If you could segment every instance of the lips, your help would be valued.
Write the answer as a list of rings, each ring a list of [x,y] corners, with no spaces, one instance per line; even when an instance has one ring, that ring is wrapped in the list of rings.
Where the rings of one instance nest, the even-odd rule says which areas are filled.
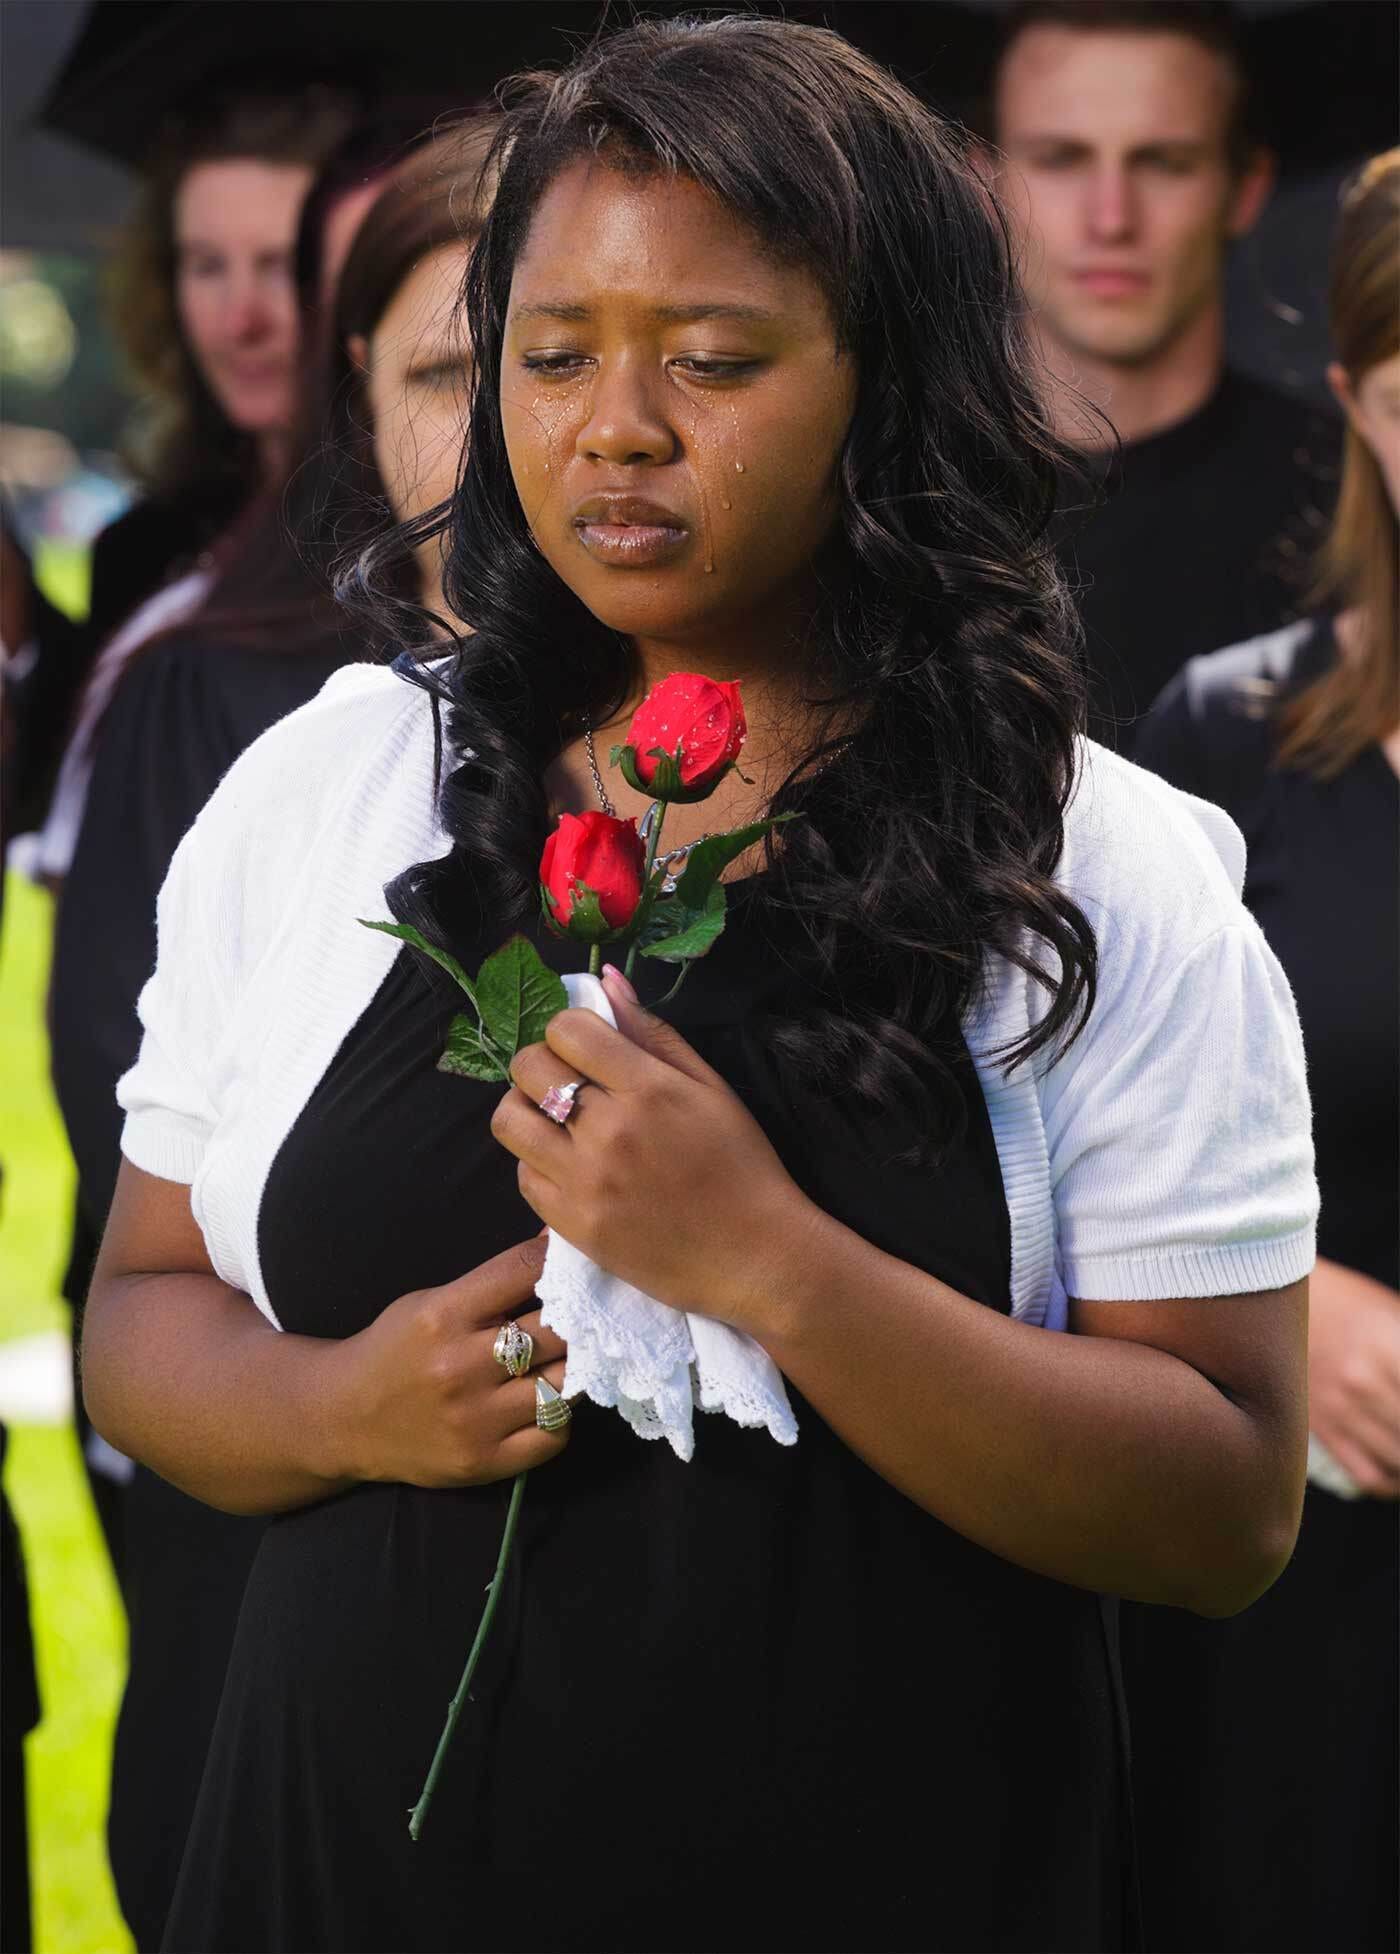
[[[1127,297],[1139,295],[1147,289],[1150,281],[1147,273],[1123,267],[1100,266],[1086,268],[1073,274],[1075,282],[1083,288],[1101,297]]]
[[[599,494],[582,501],[571,520],[582,547],[597,561],[619,568],[650,567],[680,554],[691,540],[688,521],[675,511],[647,499],[623,494]]]

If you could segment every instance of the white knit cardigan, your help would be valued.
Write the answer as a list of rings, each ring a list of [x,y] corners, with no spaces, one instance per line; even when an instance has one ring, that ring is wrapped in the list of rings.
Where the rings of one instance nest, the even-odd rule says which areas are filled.
[[[1225,814],[1084,741],[1057,878],[1095,925],[1100,955],[1098,999],[1085,1031],[1056,1064],[1046,1054],[1006,1076],[994,1053],[1023,1037],[1043,1003],[1043,990],[1011,964],[994,957],[965,1031],[989,1109],[1011,1222],[1011,1312],[1020,1319],[1061,1327],[1068,1296],[1124,1301],[1216,1296],[1284,1287],[1312,1268],[1317,1204],[1301,1038],[1288,982],[1241,901],[1244,842]],[[261,1196],[277,1152],[328,1065],[382,982],[400,946],[356,920],[385,916],[383,886],[408,864],[444,853],[448,843],[435,814],[433,717],[425,695],[385,668],[353,665],[334,675],[316,698],[268,731],[236,762],[178,849],[158,903],[158,964],[138,1003],[145,1034],[137,1062],[119,1085],[125,1155],[151,1175],[186,1184],[215,1269],[276,1321],[260,1271],[257,1230]]]

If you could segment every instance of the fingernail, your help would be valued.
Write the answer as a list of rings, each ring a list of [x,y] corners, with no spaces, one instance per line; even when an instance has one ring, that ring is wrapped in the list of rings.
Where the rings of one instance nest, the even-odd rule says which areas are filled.
[[[639,1002],[638,996],[631,982],[619,968],[606,962],[603,967],[603,975],[605,983],[609,980],[624,998],[634,1003]]]

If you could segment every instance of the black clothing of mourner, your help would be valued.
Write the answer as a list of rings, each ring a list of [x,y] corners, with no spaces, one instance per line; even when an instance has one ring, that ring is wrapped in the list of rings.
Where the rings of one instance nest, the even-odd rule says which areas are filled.
[[[1237,643],[1285,623],[1301,609],[1317,528],[1333,499],[1339,436],[1335,423],[1312,406],[1239,374],[1227,372],[1207,402],[1186,420],[1088,462],[1102,482],[1102,501],[1091,500],[1082,482],[1066,482],[1057,538],[1061,559],[1076,591],[1084,624],[1090,687],[1090,733],[1105,744],[1133,754],[1133,722],[1200,647]]]
[[[1148,1945],[1159,1954],[1326,1954],[1394,1950],[1400,1943],[1400,1730],[1396,1653],[1400,1645],[1400,1513],[1393,1502],[1342,1498],[1310,1485],[1297,1553],[1275,1586],[1241,1617],[1210,1623],[1165,1609],[1124,1609]],[[1142,728],[1136,756],[1177,785],[1223,806],[1243,829],[1249,852],[1245,897],[1289,977],[1299,1008],[1312,1090],[1321,1206],[1318,1253],[1400,1290],[1400,883],[1400,781],[1377,745],[1328,783],[1273,765],[1274,733],[1257,708],[1260,685],[1301,690],[1336,657],[1330,625],[1318,622],[1190,662]]]
[[[151,496],[139,500],[98,534],[91,552],[89,610],[83,623],[74,623],[50,608],[39,613],[35,660],[20,689],[19,777],[13,788],[19,808],[15,830],[42,827],[88,679],[105,644],[141,605],[166,585],[188,574],[231,522],[248,491],[234,479],[192,491],[180,499]],[[87,1478],[116,1576],[124,1594],[126,1486],[92,1461],[92,1441],[77,1370],[75,1337],[75,1420]],[[93,1271],[102,1226],[84,1205],[81,1188],[75,1202],[68,1261],[61,1289],[78,1323]]]
[[[14,777],[6,788],[13,833],[41,827],[87,679],[104,644],[138,607],[164,585],[191,570],[236,511],[226,498],[204,497],[178,504],[154,499],[141,500],[102,531],[93,543],[88,614],[79,624],[37,598],[33,660],[15,686],[16,739],[13,757]]]
[[[135,1001],[156,960],[156,900],[177,844],[229,766],[266,728],[315,694],[344,656],[237,650],[202,640],[196,625],[135,654],[101,722],[83,820],[57,912],[51,995],[54,1081],[79,1174],[79,1222],[95,1247],[116,1185],[122,1115],[115,1096],[116,1082],[135,1060],[141,1036]],[[130,1620],[129,1673],[114,1748],[109,1847],[118,1896],[139,1949],[158,1947],[212,1728],[243,1585],[262,1528],[258,1520],[222,1514],[188,1497],[139,1465],[121,1493],[122,1583]]]
[[[581,1404],[566,1454],[530,1476],[509,1584],[420,1842],[406,1828],[475,1628],[498,1548],[509,1485],[439,1491],[377,1483],[269,1522],[249,1581],[219,1719],[165,1943],[170,1950],[589,1950],[1117,1949],[1129,1944],[1131,1866],[1114,1603],[1024,1571],[961,1538],[870,1471],[805,1401],[795,1447],[701,1413],[693,1463],[633,1435],[616,1413]],[[454,1006],[403,951],[307,1102],[273,1163],[258,1221],[263,1280],[284,1328],[334,1338],[359,1332],[400,1294],[458,1276],[538,1229],[488,1123],[500,1091],[434,1069]],[[1001,1311],[1009,1297],[1009,1219],[985,1104],[960,1039],[953,1047],[969,1130],[940,1167],[893,1164],[912,1133],[907,1120],[873,1120],[845,1096],[793,1100],[776,1078],[763,1023],[786,978],[788,917],[770,918],[738,883],[727,928],[667,1014],[742,1095],[803,1187],[871,1240]],[[454,942],[470,967],[499,942],[464,899]],[[543,939],[555,967],[578,967],[577,946]]]
[[[22,1541],[7,1497],[0,1483],[0,1947],[8,1954],[28,1954],[32,1943],[24,1738],[39,1723],[40,1707]],[[3,1468],[8,1438],[6,1428],[0,1421],[0,1474]]]

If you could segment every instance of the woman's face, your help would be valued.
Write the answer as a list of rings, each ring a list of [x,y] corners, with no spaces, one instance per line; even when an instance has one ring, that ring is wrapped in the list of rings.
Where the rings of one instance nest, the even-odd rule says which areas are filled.
[[[369,338],[352,337],[349,351],[364,371],[378,469],[396,518],[401,522],[423,514],[452,495],[463,446],[470,369],[456,321],[456,304],[469,250],[466,243],[452,243],[422,258],[403,281]]]
[[[563,170],[541,200],[513,275],[503,357],[501,399],[505,438],[517,492],[539,548],[557,574],[601,622],[637,640],[699,647],[784,617],[807,594],[814,559],[834,525],[837,464],[856,398],[852,362],[839,351],[827,298],[809,271],[777,260],[745,226],[693,181],[656,174],[635,180],[592,158]]]
[[[290,426],[294,414],[299,327],[293,260],[299,213],[312,178],[308,167],[234,160],[196,165],[180,181],[174,204],[177,310],[186,342],[207,385],[232,425],[254,435],[280,432]]]
[[[1354,385],[1339,364],[1329,368],[1328,378],[1356,433],[1372,453],[1384,479],[1393,511],[1400,517],[1400,352],[1368,369]]]

